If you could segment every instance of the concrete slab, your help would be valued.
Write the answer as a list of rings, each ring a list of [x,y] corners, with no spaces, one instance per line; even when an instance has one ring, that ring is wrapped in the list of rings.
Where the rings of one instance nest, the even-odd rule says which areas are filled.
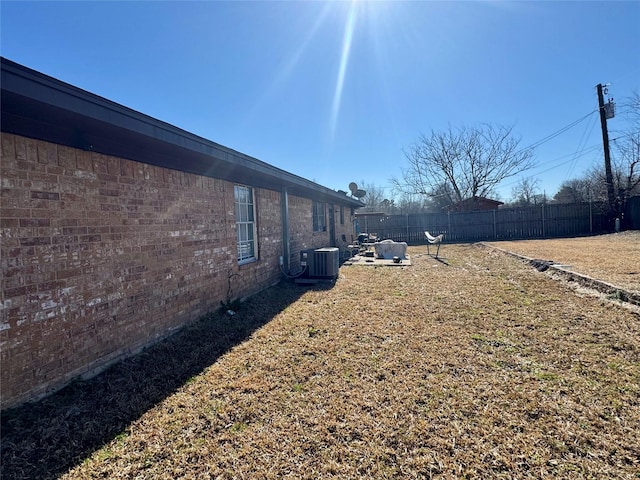
[[[396,263],[391,259],[387,259],[377,258],[374,256],[370,257],[358,254],[346,261],[345,261],[343,265],[377,266],[391,266],[395,267],[402,266],[412,266],[411,258],[408,254],[405,259],[401,259],[400,263]]]

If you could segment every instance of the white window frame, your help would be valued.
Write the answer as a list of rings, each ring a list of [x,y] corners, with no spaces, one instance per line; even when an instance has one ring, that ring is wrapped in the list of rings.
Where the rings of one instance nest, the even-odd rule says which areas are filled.
[[[255,261],[257,258],[257,239],[254,189],[251,187],[240,185],[234,185],[234,199],[236,220],[237,260],[239,264],[243,264]]]
[[[312,216],[313,224],[313,232],[322,232],[326,231],[326,210],[324,202],[316,201],[314,199],[313,204]]]

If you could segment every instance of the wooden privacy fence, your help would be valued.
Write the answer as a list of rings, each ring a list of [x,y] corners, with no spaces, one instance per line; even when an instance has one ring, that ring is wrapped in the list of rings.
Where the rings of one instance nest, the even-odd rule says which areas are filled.
[[[587,235],[610,231],[603,204],[594,202],[573,204],[546,204],[523,208],[509,208],[487,211],[452,213],[435,213],[392,215],[385,215],[375,219],[369,219],[367,223],[368,233],[376,233],[379,239],[390,239],[411,244],[422,244],[426,242],[424,231],[428,231],[435,236],[444,233],[446,242],[460,242],[494,240],[525,239]],[[359,231],[364,232],[364,226],[362,221],[359,226]]]
[[[636,230],[640,230],[640,196],[635,196],[628,199],[625,207],[624,218],[624,228],[629,229]]]

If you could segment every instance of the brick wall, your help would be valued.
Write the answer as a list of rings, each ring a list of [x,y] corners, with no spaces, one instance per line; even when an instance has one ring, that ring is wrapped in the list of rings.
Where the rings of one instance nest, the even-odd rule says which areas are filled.
[[[343,248],[357,240],[355,236],[354,223],[354,216],[352,215],[352,211],[350,207],[336,205],[334,207],[335,213],[336,235],[336,245]],[[340,211],[342,209],[343,224],[340,223]]]
[[[0,211],[2,284],[0,338],[2,408],[46,394],[79,375],[98,370],[152,342],[220,305],[220,301],[244,297],[280,280],[277,258],[281,255],[280,192],[256,189],[259,261],[237,266],[233,183],[2,133],[1,184],[1,206]],[[297,241],[309,247],[326,245],[326,240],[311,234],[311,201],[293,197]]]
[[[328,225],[329,220],[328,209],[330,205],[325,203],[325,211],[327,226],[327,231],[312,232],[313,221],[312,217],[313,209],[313,200],[304,198],[289,196],[289,221],[290,265],[291,273],[297,273],[301,271],[299,251],[308,249],[325,247],[333,245],[343,249],[355,240],[354,219],[351,208],[346,206],[334,205],[335,240],[331,242]],[[340,223],[340,208],[343,208],[343,217],[344,223]]]

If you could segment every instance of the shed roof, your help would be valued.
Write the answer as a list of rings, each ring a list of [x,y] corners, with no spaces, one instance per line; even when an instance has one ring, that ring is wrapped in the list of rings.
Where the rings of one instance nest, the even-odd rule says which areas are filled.
[[[450,206],[449,209],[451,211],[467,211],[486,210],[497,209],[499,205],[504,205],[504,202],[484,197],[474,196],[474,197],[462,200]]]
[[[337,203],[357,208],[365,205],[357,200],[308,180],[139,112],[26,67],[0,56],[1,64],[1,131],[82,149],[120,157],[168,168],[269,189],[279,190],[285,187],[289,193],[319,200]]]

